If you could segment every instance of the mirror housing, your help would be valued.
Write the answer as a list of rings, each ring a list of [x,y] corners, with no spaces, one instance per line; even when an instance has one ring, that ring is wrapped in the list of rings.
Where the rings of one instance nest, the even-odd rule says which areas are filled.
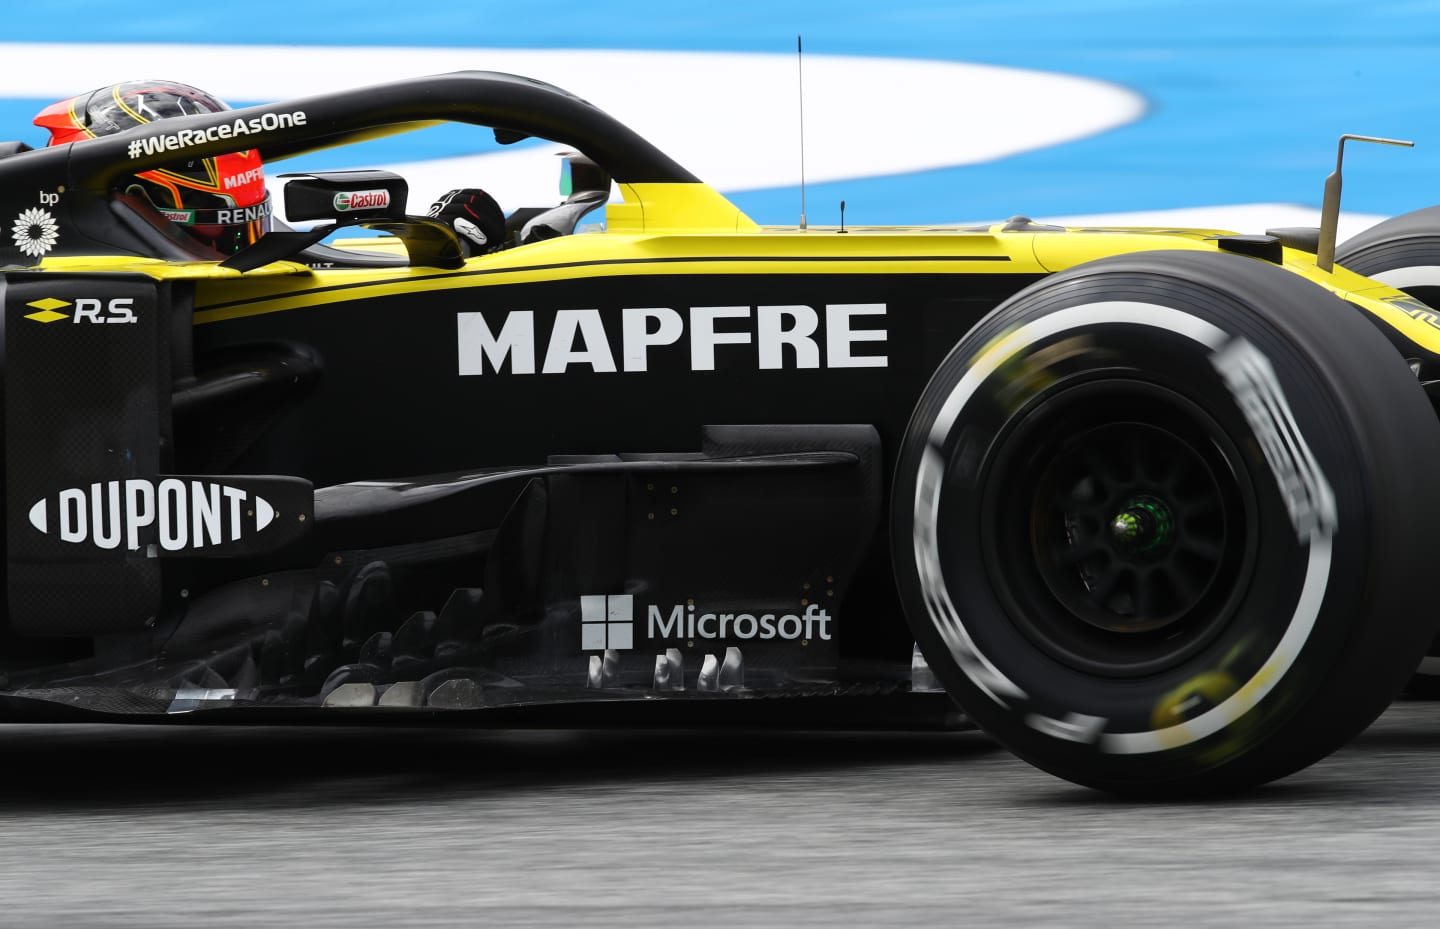
[[[569,151],[561,153],[562,161],[559,193],[563,197],[567,199],[580,195],[603,193],[607,200],[611,189],[612,179],[596,162],[579,152]]]
[[[284,174],[279,176],[285,183],[283,194],[287,221],[331,221],[344,225],[373,220],[404,220],[408,195],[408,183],[400,176],[388,171],[368,169],[318,172],[305,174]]]
[[[338,229],[349,226],[361,226],[393,235],[403,243],[412,265],[453,269],[463,266],[465,254],[456,232],[447,224],[431,218],[405,214],[408,186],[402,176],[376,168],[279,175],[285,182],[283,193],[287,221],[320,221],[307,230],[274,229],[220,263],[221,267],[245,272],[275,261],[292,259]]]

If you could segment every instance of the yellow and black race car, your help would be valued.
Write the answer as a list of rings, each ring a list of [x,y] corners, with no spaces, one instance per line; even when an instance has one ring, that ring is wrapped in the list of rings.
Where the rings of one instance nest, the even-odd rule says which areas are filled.
[[[1440,216],[1429,210],[1390,221],[1334,252],[1333,228],[1244,236],[1209,230],[1053,227],[1023,219],[973,228],[763,228],[638,135],[577,96],[525,77],[467,71],[230,111],[168,83],[103,93],[49,112],[56,145],[0,149],[4,330],[5,616],[0,635],[0,705],[8,716],[304,722],[903,724],[951,719],[953,705],[1024,758],[1067,779],[1116,792],[1181,794],[1235,788],[1283,776],[1323,757],[1374,719],[1420,662],[1438,625],[1426,570],[1440,513],[1440,429],[1429,397],[1440,376],[1439,302]],[[537,137],[568,145],[566,199],[497,217],[464,191],[424,216],[408,212],[405,179],[379,170],[282,177],[287,226],[274,223],[250,166],[440,121],[488,126],[502,143]],[[356,224],[389,235],[336,240],[335,231]],[[576,232],[582,216],[603,208],[603,229]]]

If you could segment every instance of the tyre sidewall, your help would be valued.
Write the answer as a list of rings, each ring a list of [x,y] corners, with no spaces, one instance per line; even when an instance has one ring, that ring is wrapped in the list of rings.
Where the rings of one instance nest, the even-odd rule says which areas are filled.
[[[1283,271],[1246,258],[1208,254],[1128,256],[1054,276],[1015,298],[964,339],[936,373],[908,431],[894,493],[897,569],[917,637],[943,681],[978,722],[1023,757],[1071,780],[1111,788],[1195,784],[1212,788],[1273,777],[1313,761],[1379,712],[1399,682],[1428,634],[1403,629],[1384,643],[1365,645],[1378,685],[1363,687],[1339,719],[1295,724],[1293,718],[1336,680],[1355,645],[1354,621],[1389,596],[1397,607],[1413,599],[1413,592],[1376,590],[1375,559],[1406,559],[1401,545],[1375,535],[1370,527],[1411,525],[1392,499],[1378,513],[1366,481],[1384,476],[1375,452],[1392,455],[1397,424],[1387,420],[1381,396],[1350,397],[1335,385],[1357,343],[1363,364],[1387,369],[1390,383],[1404,384],[1405,366],[1368,322],[1328,293]],[[1014,464],[1005,443],[1021,424],[1080,384],[1098,381],[1140,385],[1179,396],[1230,441],[1224,455],[1249,497],[1243,541],[1249,552],[1230,611],[1190,651],[1148,674],[1100,675],[1038,647],[1017,617],[1016,583],[997,582],[994,491]],[[1417,403],[1402,404],[1412,426],[1424,400]]]

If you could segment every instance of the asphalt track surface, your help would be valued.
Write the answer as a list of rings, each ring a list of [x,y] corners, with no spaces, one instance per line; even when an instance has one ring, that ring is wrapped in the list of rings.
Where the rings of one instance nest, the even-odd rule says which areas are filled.
[[[0,926],[128,927],[579,926],[984,926],[1327,925],[1432,925],[1440,894],[1433,877],[1440,818],[1440,704],[1401,703],[1343,752],[1302,774],[1238,799],[1179,804],[1126,804],[1052,779],[1025,766],[978,734],[486,732],[0,726],[5,765],[0,803]]]

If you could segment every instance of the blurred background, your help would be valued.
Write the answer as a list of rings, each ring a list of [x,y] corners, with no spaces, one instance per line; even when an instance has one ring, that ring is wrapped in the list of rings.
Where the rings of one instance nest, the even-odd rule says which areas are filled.
[[[763,223],[794,224],[801,212],[802,112],[807,211],[811,224],[836,223],[842,198],[851,224],[980,222],[1026,214],[1038,219],[1204,225],[1253,233],[1272,225],[1317,224],[1322,182],[1334,165],[1337,140],[1345,132],[1412,139],[1415,150],[1353,145],[1347,150],[1344,236],[1383,216],[1440,202],[1440,80],[1433,69],[1440,43],[1440,3],[1425,0],[1227,2],[939,0],[742,0],[691,7],[662,0],[398,3],[393,0],[356,0],[340,5],[254,0],[240,6],[162,5],[140,9],[92,0],[9,5],[0,53],[0,136],[42,145],[46,137],[30,120],[47,103],[120,80],[162,78],[196,84],[237,106],[440,71],[474,68],[527,74],[567,88],[628,122]],[[536,140],[502,150],[481,130],[461,126],[432,129],[270,166],[268,172],[361,166],[399,169],[411,181],[413,212],[452,186],[490,189],[506,209],[553,201],[559,149]],[[803,72],[796,58],[797,35],[804,35]]]
[[[1166,925],[1325,926],[1428,925],[1436,922],[1435,837],[1440,830],[1440,731],[1431,704],[1401,704],[1337,757],[1250,797],[1215,803],[1122,805],[1033,771],[976,734],[413,732],[0,726],[0,895],[3,926],[495,926],[854,925]],[[1415,150],[1353,145],[1347,153],[1343,236],[1380,217],[1440,202],[1440,2],[1327,0],[1187,3],[1146,0],[737,0],[699,5],[663,0],[471,2],[249,0],[246,4],[116,4],[109,0],[10,0],[0,30],[0,138],[45,144],[32,118],[44,105],[121,80],[162,78],[196,84],[239,106],[461,68],[515,71],[566,87],[628,122],[765,224],[799,220],[801,144],[796,34],[804,34],[804,155],[810,223],[855,223],[978,223],[1024,213],[1038,219],[1205,225],[1245,232],[1317,222],[1321,191],[1342,132],[1413,139]],[[413,212],[450,187],[485,186],[507,209],[556,201],[557,148],[534,141],[501,150],[484,130],[448,126],[266,166],[268,172],[388,166],[410,179]]]

